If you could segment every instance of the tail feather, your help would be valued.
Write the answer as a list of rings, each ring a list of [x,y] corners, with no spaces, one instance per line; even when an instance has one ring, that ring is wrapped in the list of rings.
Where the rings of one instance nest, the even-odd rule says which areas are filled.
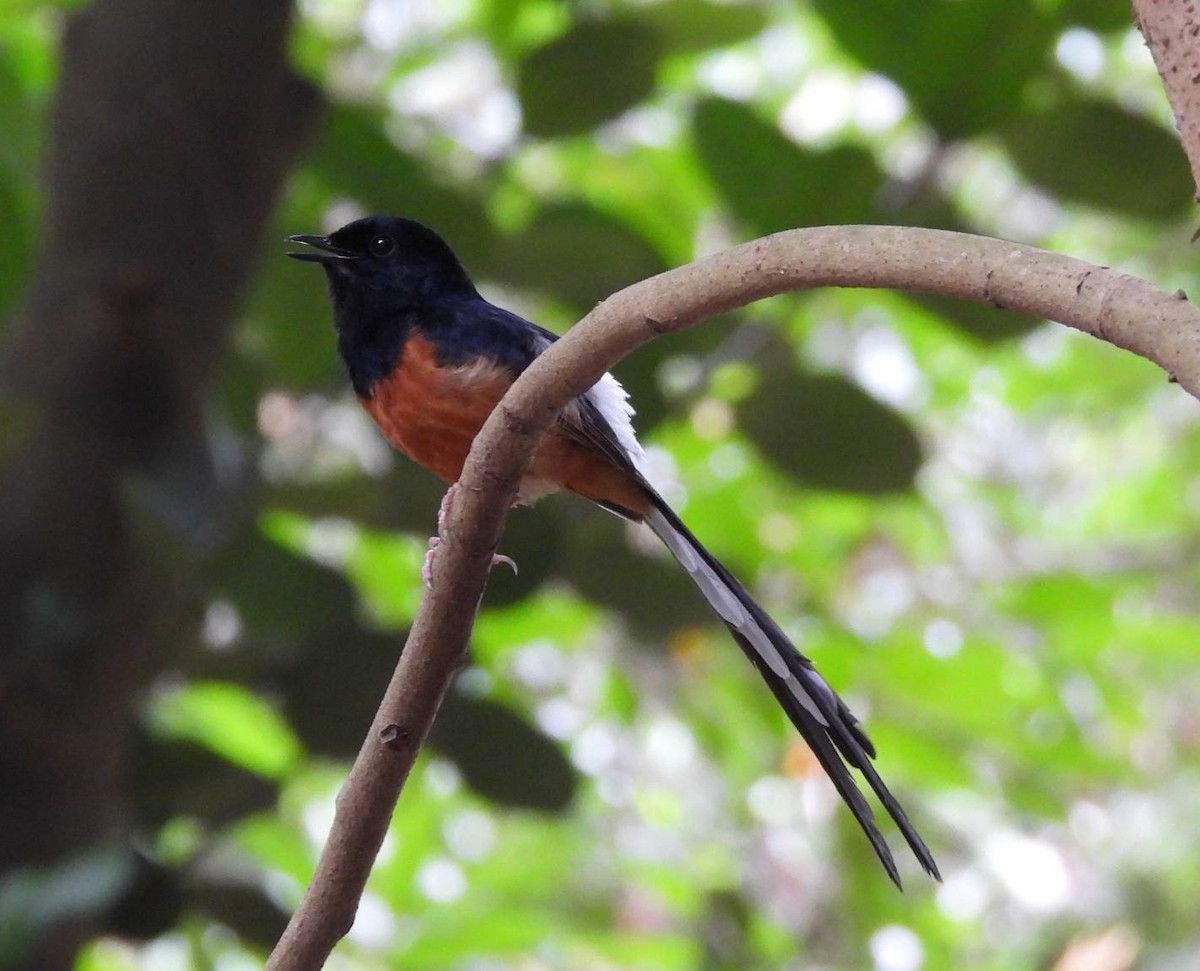
[[[875,820],[875,816],[846,765],[859,769],[895,823],[926,872],[940,880],[938,868],[929,850],[872,764],[876,751],[859,722],[812,665],[738,581],[700,543],[659,495],[647,488],[652,510],[643,518],[693,580],[708,603],[723,620],[808,745],[860,825],[890,878],[899,886],[901,882],[894,858]]]

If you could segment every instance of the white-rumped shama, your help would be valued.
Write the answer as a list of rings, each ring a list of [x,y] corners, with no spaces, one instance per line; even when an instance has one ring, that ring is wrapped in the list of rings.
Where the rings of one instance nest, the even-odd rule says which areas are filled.
[[[310,248],[287,255],[321,265],[328,278],[339,350],[358,398],[392,445],[449,483],[456,482],[477,432],[517,376],[556,339],[556,335],[483,299],[448,244],[430,229],[412,220],[376,216],[356,220],[328,236],[296,235],[288,240]],[[517,494],[520,504],[563,490],[582,496],[628,520],[645,524],[661,539],[746,654],[815,755],[866,834],[892,881],[901,882],[892,854],[846,764],[858,768],[894,820],[926,872],[940,879],[934,858],[871,763],[876,751],[855,716],[733,575],[705,549],[648,481],[643,471],[643,451],[634,434],[627,395],[613,376],[605,374],[590,390],[572,401],[542,440]]]

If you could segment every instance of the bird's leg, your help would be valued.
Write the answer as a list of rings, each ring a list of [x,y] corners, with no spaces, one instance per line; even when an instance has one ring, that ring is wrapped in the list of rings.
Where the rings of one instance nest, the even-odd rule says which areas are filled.
[[[458,487],[456,482],[445,493],[439,506],[437,517],[437,534],[429,538],[427,551],[423,560],[422,573],[423,584],[427,590],[432,588],[432,571],[437,549],[441,542],[440,535],[443,530],[453,504],[453,497]],[[519,572],[514,560],[505,555],[494,553],[491,560],[491,567],[501,564],[509,566],[515,575]]]
[[[441,542],[440,535],[444,528],[452,503],[452,498],[457,489],[457,483],[453,483],[444,494],[440,503],[436,519],[437,532],[428,539],[428,548],[423,560],[422,573],[423,584],[427,590],[432,589],[432,571],[437,549]]]
[[[424,556],[421,574],[424,587],[428,590],[432,590],[432,572],[435,555],[437,548],[440,543],[440,537],[435,535],[429,538],[428,543],[428,548]]]

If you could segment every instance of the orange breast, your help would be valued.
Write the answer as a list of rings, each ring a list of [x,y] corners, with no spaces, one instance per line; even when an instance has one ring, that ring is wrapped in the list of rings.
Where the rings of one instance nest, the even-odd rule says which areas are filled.
[[[438,367],[434,346],[416,334],[406,342],[399,364],[388,378],[375,384],[371,396],[361,403],[393,446],[449,483],[457,481],[475,436],[512,382],[513,374],[504,366],[483,360],[457,368]],[[605,502],[637,516],[649,510],[645,497],[636,483],[601,454],[554,428],[543,439],[520,489],[518,501],[533,501],[541,496],[564,489],[595,501]]]
[[[371,397],[361,402],[390,443],[419,464],[429,469],[447,482],[457,481],[473,440],[486,419],[512,382],[511,372],[499,365],[484,363],[456,369],[438,366],[433,346],[421,336],[413,336],[406,343],[398,365],[387,379],[376,383]]]

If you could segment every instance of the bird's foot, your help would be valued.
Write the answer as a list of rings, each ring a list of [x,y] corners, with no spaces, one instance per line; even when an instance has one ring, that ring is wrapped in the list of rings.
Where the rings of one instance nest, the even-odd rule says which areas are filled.
[[[439,534],[443,531],[451,510],[453,506],[454,498],[458,488],[458,483],[453,483],[444,494],[439,505],[436,521],[437,529]]]
[[[428,590],[432,590],[432,573],[437,551],[441,543],[440,537],[434,536],[429,539],[428,549],[424,557],[421,574],[424,586]],[[511,557],[497,553],[492,556],[490,566],[494,568],[502,564],[508,566],[516,576],[519,572],[517,564]]]
[[[429,538],[428,549],[424,558],[421,574],[424,585],[427,590],[432,588],[432,572],[437,550],[441,543],[440,534]],[[445,493],[440,504],[437,516],[437,526],[439,534],[444,531],[445,525],[453,506],[455,494],[457,490],[457,484],[453,484]],[[491,568],[503,564],[511,568],[515,576],[519,572],[516,562],[511,558],[505,555],[496,553],[491,557]]]
[[[426,590],[432,590],[432,574],[433,566],[437,549],[441,541],[439,536],[431,536],[428,541],[428,548],[424,556],[421,573],[423,584]]]

